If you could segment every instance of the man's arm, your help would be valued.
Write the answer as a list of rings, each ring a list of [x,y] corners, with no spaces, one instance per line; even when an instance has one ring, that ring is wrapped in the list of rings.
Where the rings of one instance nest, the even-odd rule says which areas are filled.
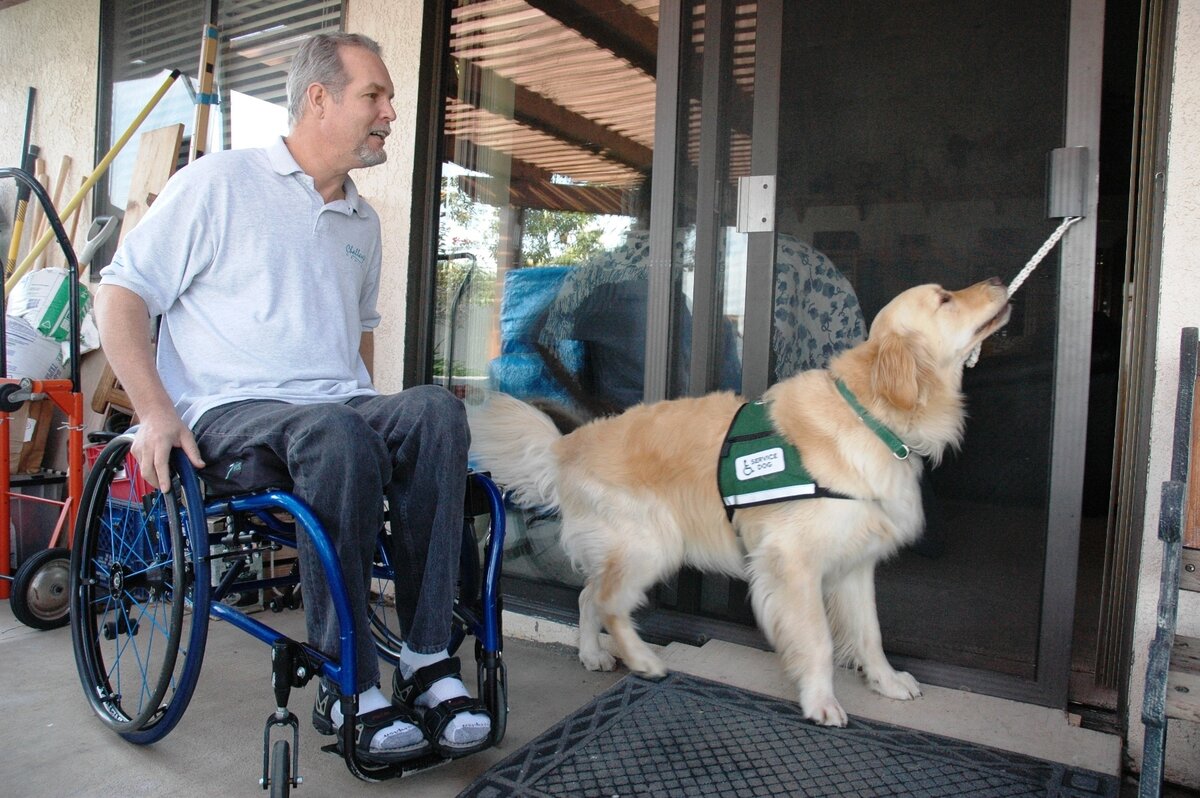
[[[114,373],[129,396],[139,417],[139,426],[132,447],[132,452],[142,468],[144,477],[155,487],[169,488],[169,456],[173,447],[181,447],[197,468],[203,467],[204,463],[193,435],[180,418],[158,375],[150,332],[150,320],[146,304],[140,296],[125,288],[114,285],[100,285],[96,297],[96,319],[104,352]]]
[[[362,333],[360,339],[360,355],[367,370],[368,374],[373,382],[374,378],[373,369],[373,356],[374,352],[373,333],[369,331]]]

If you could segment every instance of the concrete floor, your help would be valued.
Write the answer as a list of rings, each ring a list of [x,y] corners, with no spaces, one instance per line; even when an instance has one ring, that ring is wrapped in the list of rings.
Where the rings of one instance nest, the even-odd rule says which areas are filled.
[[[198,688],[181,722],[163,741],[148,747],[130,746],[102,725],[87,706],[75,670],[68,629],[37,633],[14,620],[7,602],[0,602],[0,718],[0,794],[10,798],[118,795],[131,797],[176,794],[203,796],[260,795],[262,725],[273,707],[267,647],[224,624],[213,623]],[[308,721],[313,686],[292,694],[291,708],[301,717],[301,796],[396,794],[408,796],[454,796],[486,769],[617,681],[622,675],[585,672],[575,659],[571,627],[507,614],[505,651],[510,685],[510,714],[507,734],[502,746],[393,783],[367,784],[352,777],[338,758],[318,750],[329,740],[314,733]],[[1064,712],[927,685],[923,698],[913,702],[889,701],[869,692],[855,673],[841,669],[834,686],[848,713],[1113,774],[1120,771],[1120,738],[1078,728]],[[773,654],[714,640],[700,648],[674,643],[661,651],[670,668],[794,701],[794,691]],[[303,614],[295,611],[261,617],[293,638],[303,633]]]
[[[216,621],[210,626],[207,651],[197,689],[179,725],[162,741],[145,748],[128,744],[101,724],[86,703],[75,667],[69,628],[38,633],[15,620],[7,601],[0,601],[0,793],[5,798],[66,798],[70,796],[263,796],[258,784],[262,765],[262,729],[272,706],[269,648],[239,631]],[[506,638],[505,649],[510,688],[510,713],[506,736],[499,747],[390,783],[369,784],[352,777],[340,759],[319,749],[331,740],[314,733],[309,720],[315,685],[293,692],[289,707],[300,717],[300,772],[305,782],[292,794],[305,798],[324,798],[336,795],[401,795],[414,798],[455,796],[481,773],[621,678],[621,673],[595,674],[581,668],[571,647]],[[303,636],[303,618],[300,610],[258,616],[291,637]]]

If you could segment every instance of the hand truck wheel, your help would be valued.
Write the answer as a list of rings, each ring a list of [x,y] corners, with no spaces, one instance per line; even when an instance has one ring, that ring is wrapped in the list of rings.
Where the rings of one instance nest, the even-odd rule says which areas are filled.
[[[14,576],[10,597],[11,608],[18,621],[34,629],[49,630],[62,627],[69,623],[69,596],[68,592],[70,553],[69,549],[57,547],[37,552],[23,563]]]

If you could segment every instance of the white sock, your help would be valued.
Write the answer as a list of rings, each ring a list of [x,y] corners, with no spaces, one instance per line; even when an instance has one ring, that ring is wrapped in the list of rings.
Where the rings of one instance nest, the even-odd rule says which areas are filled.
[[[377,731],[370,743],[370,751],[377,753],[409,748],[422,742],[425,734],[417,727],[402,720],[395,720],[392,725]],[[377,685],[359,694],[358,715],[362,715],[375,710],[391,706],[391,702]],[[331,709],[330,716],[335,729],[340,729],[345,718],[338,700]]]
[[[470,712],[457,715],[450,720],[443,732],[443,739],[449,743],[466,744],[478,742],[490,733],[491,723],[487,714]],[[459,697],[471,697],[460,679],[447,677],[438,680],[429,689],[414,700],[416,707],[431,708],[444,701]],[[430,654],[424,654],[411,651],[405,642],[402,646],[399,658],[399,669],[403,678],[410,679],[416,670],[442,661],[450,657],[446,650]]]

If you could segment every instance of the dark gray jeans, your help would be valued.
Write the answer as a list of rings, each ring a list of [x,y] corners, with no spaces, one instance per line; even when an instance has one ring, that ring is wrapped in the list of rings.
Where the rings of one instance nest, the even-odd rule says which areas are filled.
[[[410,649],[428,654],[447,648],[462,534],[469,434],[462,402],[438,386],[418,386],[397,394],[356,397],[344,403],[296,404],[265,400],[242,401],[211,409],[195,425],[194,432],[207,465],[201,475],[223,493],[271,486],[290,490],[310,505],[328,533],[342,565],[349,594],[356,635],[358,690],[365,690],[379,681],[379,668],[369,629],[367,599],[375,544],[384,519],[383,496],[387,495],[393,540],[397,613]],[[309,642],[330,656],[339,655],[338,624],[321,566],[305,534],[299,536],[298,547]]]

